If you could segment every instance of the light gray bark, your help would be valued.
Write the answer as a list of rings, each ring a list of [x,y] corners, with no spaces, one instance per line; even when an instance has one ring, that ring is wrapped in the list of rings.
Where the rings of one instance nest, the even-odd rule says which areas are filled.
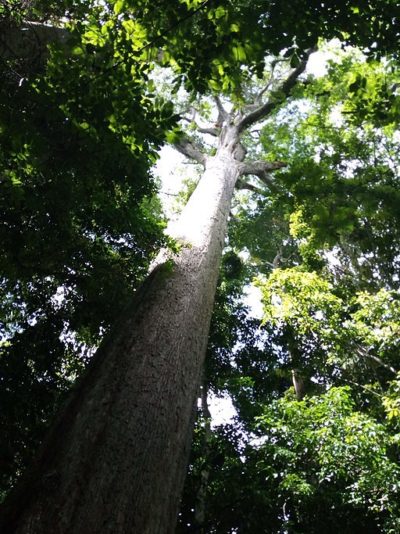
[[[204,174],[177,223],[169,230],[182,244],[181,253],[166,261],[160,256],[158,264],[137,296],[133,308],[111,337],[98,352],[89,371],[77,388],[42,451],[40,458],[10,502],[0,532],[26,534],[109,533],[166,534],[174,532],[177,510],[184,479],[191,434],[193,408],[200,383],[210,320],[231,199],[238,176],[238,165],[233,155],[237,130],[230,128],[215,156],[207,159]]]

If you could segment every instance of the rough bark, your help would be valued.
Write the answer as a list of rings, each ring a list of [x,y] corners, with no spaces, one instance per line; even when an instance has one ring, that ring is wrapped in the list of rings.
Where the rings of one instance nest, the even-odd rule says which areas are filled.
[[[166,260],[161,256],[155,269],[139,292],[129,313],[98,352],[91,367],[74,392],[69,403],[59,418],[35,465],[10,500],[0,525],[0,532],[27,534],[133,533],[144,534],[166,534],[174,532],[179,501],[184,479],[191,434],[193,408],[200,383],[210,320],[231,199],[238,174],[237,162],[233,158],[236,129],[231,127],[215,156],[207,160],[204,174],[177,223],[169,231],[182,243],[182,250],[176,257]]]

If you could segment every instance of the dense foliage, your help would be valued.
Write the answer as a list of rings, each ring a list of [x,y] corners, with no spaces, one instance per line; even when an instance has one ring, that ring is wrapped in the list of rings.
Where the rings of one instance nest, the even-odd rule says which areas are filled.
[[[105,19],[98,19],[99,10],[86,3],[73,4],[62,7],[75,17],[69,45],[64,49],[54,45],[45,66],[40,57],[13,58],[1,64],[0,124],[1,212],[0,240],[1,244],[1,354],[0,363],[1,383],[2,485],[6,487],[28,460],[62,394],[81,371],[93,349],[130,300],[133,290],[145,275],[151,259],[165,240],[162,233],[164,224],[159,203],[154,195],[156,186],[150,170],[167,129],[174,121],[171,105],[153,96],[149,82],[150,64],[139,61],[133,52],[137,42],[129,37],[128,29],[118,28],[115,14],[104,14]],[[20,3],[16,6],[40,20],[61,17],[60,5]],[[3,21],[3,27],[21,24],[22,12],[13,9]]]

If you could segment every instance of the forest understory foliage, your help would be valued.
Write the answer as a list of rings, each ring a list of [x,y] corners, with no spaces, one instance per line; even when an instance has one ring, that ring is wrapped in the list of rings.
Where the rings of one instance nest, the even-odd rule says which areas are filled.
[[[289,8],[278,2],[175,1],[157,8],[144,1],[10,1],[0,5],[0,178],[1,182],[0,373],[0,496],[3,501],[34,458],[53,418],[103,339],[111,336],[159,250],[165,247],[173,258],[185,245],[163,233],[167,225],[152,172],[159,148],[167,142],[201,168],[216,155],[229,126],[239,126],[235,159],[241,170],[232,204],[211,324],[188,471],[176,532],[219,533],[395,533],[400,531],[400,436],[399,151],[400,85],[398,9],[395,2],[296,2]],[[213,426],[209,410],[210,397],[229,396],[237,413],[229,423]],[[255,319],[242,302],[247,285],[256,284],[262,295],[263,319]],[[318,76],[310,74],[306,62],[317,47],[325,65]],[[190,198],[194,185],[180,194]]]

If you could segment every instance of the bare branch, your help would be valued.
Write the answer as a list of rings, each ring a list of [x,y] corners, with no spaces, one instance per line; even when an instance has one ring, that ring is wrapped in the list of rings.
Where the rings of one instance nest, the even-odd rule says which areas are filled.
[[[229,115],[228,113],[223,106],[222,102],[218,96],[214,95],[213,98],[216,104],[218,111],[218,115],[217,124],[221,126],[226,119],[228,119]]]
[[[211,135],[215,137],[218,137],[220,133],[220,129],[215,127],[201,127],[196,125],[197,127],[197,131],[200,133],[207,134]]]
[[[274,74],[275,68],[277,64],[282,62],[286,62],[289,60],[286,58],[278,58],[271,62],[271,64],[270,77],[267,83],[259,92],[256,96],[254,100],[254,105],[255,103],[258,107],[262,105],[262,97],[271,86],[274,80]]]
[[[184,137],[173,144],[174,148],[186,157],[192,159],[201,164],[205,167],[206,160],[206,156],[202,152],[200,147],[196,145],[194,141],[190,140],[186,137]]]
[[[159,191],[158,194],[169,196],[178,197],[179,195],[179,193],[174,193],[163,191]]]
[[[244,115],[254,111],[258,109],[262,104],[262,98],[265,93],[270,89],[274,81],[274,72],[276,65],[280,62],[286,62],[289,60],[286,58],[278,58],[271,62],[269,77],[267,82],[264,86],[255,96],[252,103],[247,104],[244,108],[244,113],[242,113],[241,118]]]
[[[342,380],[346,381],[344,382],[350,383],[372,394],[378,397],[378,398],[382,398],[382,394],[377,393],[377,392],[370,388],[352,380],[347,378],[342,377]]]
[[[236,188],[239,189],[245,189],[256,193],[261,195],[265,194],[265,191],[250,183],[242,181],[243,180],[238,180],[236,184]]]
[[[276,162],[254,161],[252,162],[245,162],[241,163],[239,167],[239,171],[241,176],[247,175],[251,175],[255,176],[261,180],[271,191],[275,192],[279,191],[268,171],[273,171],[284,167],[287,165],[283,162],[278,161]]]
[[[273,171],[285,167],[287,164],[281,161],[269,162],[262,160],[243,162],[239,165],[239,171],[241,175],[254,175],[258,176],[260,174],[266,173],[269,171]]]
[[[207,134],[211,135],[217,138],[221,130],[215,127],[203,127],[201,126],[194,120],[184,116],[180,119],[191,124],[195,124],[196,130],[200,133]]]
[[[245,161],[239,165],[239,171],[241,176],[249,176],[247,175],[257,176],[262,183],[267,186],[270,191],[277,192],[278,190],[277,186],[276,186],[272,177],[268,171],[274,171],[283,167],[286,167],[286,163],[282,161]]]
[[[246,115],[239,121],[238,126],[239,133],[243,131],[253,124],[266,117],[286,99],[295,85],[300,75],[305,71],[309,57],[313,53],[317,50],[316,46],[306,51],[304,59],[298,65],[272,94],[270,99],[263,105],[262,105],[255,110]]]
[[[271,77],[268,82],[263,88],[256,96],[254,100],[254,105],[258,107],[260,107],[262,104],[262,98],[263,96],[271,86],[273,79],[272,77]]]
[[[264,173],[259,173],[257,176],[271,191],[276,192],[278,191],[278,188],[275,183],[271,175],[266,172],[262,172]]]
[[[369,359],[375,362],[389,371],[394,374],[398,374],[395,368],[385,363],[382,359],[375,355],[369,353],[369,351],[361,347],[357,347],[356,352],[361,356]]]

